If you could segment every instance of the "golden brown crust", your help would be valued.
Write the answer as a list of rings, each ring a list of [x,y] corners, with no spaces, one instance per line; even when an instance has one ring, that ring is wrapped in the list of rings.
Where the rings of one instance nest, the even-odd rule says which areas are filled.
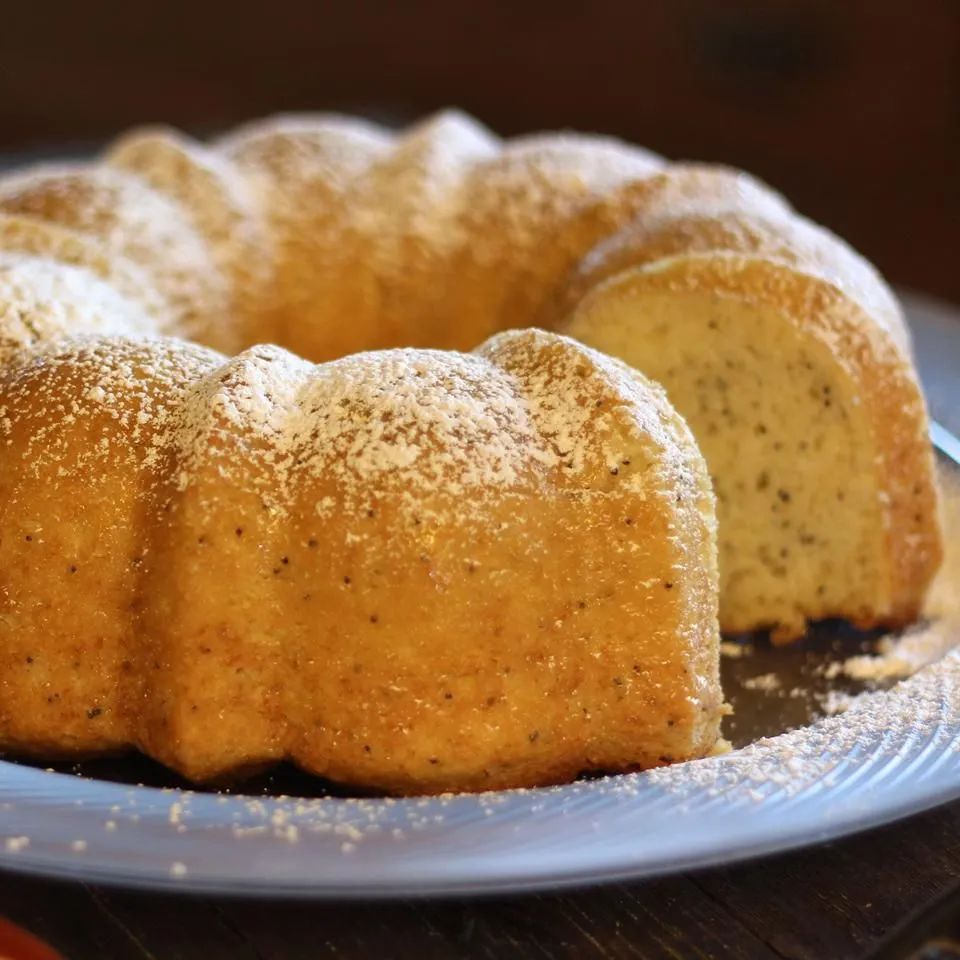
[[[95,339],[69,342],[7,367],[0,385],[6,455],[0,463],[0,660],[0,729],[6,747],[32,753],[89,753],[133,744],[189,777],[202,781],[288,758],[317,775],[396,792],[484,789],[558,782],[587,769],[633,769],[706,754],[719,735],[714,508],[705,466],[690,435],[659,390],[617,363],[558,335],[528,331],[501,335],[472,356],[414,350],[373,354],[315,367],[275,348],[259,347],[231,360],[168,340]]]

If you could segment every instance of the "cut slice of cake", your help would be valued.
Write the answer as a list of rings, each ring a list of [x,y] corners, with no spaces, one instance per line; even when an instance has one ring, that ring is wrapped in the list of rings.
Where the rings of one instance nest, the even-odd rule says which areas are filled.
[[[807,621],[840,616],[862,626],[905,624],[916,618],[941,555],[932,454],[926,433],[927,414],[895,303],[873,272],[838,268],[854,254],[822,231],[807,232],[808,254],[795,242],[777,256],[762,223],[737,216],[736,221],[669,224],[672,234],[638,231],[593,264],[594,275],[564,329],[574,337],[618,357],[663,384],[692,429],[709,464],[718,502],[721,630],[734,633],[772,626],[776,640],[801,635]]]

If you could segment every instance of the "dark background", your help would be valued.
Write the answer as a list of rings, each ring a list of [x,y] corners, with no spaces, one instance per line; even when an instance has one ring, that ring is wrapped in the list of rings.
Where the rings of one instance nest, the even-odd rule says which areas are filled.
[[[133,123],[163,120],[202,134],[271,111],[317,109],[358,112],[400,122],[445,105],[461,105],[501,133],[567,126],[618,134],[673,157],[723,161],[748,168],[787,193],[800,209],[841,233],[875,261],[892,280],[960,300],[960,269],[956,268],[960,185],[960,2],[917,0],[908,3],[759,0],[656,0],[532,3],[478,2],[284,3],[255,5],[181,0],[152,4],[94,1],[57,5],[20,1],[0,9],[0,150],[28,150],[88,146]]]

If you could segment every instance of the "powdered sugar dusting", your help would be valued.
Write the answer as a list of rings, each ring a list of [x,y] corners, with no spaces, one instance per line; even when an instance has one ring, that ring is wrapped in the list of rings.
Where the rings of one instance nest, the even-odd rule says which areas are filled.
[[[0,252],[0,359],[9,359],[17,351],[63,337],[78,329],[97,334],[147,333],[154,329],[154,322],[140,303],[127,299],[112,286],[79,268],[39,258]]]
[[[743,796],[745,786],[756,785],[755,802],[765,802],[771,790],[793,797],[822,783],[831,784],[831,774],[844,763],[855,762],[866,767],[888,763],[890,758],[882,749],[883,740],[930,740],[930,748],[947,749],[958,742],[957,733],[960,728],[960,652],[953,650],[938,663],[925,668],[890,691],[867,694],[835,704],[841,715],[828,717],[811,726],[761,740],[734,753],[647,772],[637,777],[685,796],[704,791],[709,798],[734,791]],[[620,789],[628,791],[637,787],[626,776]]]
[[[206,458],[216,435],[226,432],[251,438],[247,450],[271,469],[263,475],[261,495],[274,510],[283,511],[306,476],[328,478],[340,493],[339,510],[355,511],[366,508],[373,490],[391,489],[409,494],[459,496],[468,490],[511,487],[528,473],[530,459],[542,459],[548,455],[525,413],[526,402],[514,382],[493,364],[478,357],[408,349],[361,355],[314,367],[277,348],[259,346],[227,362],[217,374],[196,384],[177,429],[176,446],[181,449],[187,484],[192,465]],[[247,470],[240,466],[235,482],[245,482]],[[321,514],[333,509],[333,499],[317,508]]]
[[[29,417],[29,432],[23,452],[24,468],[37,473],[54,461],[71,465],[60,469],[98,472],[98,462],[114,472],[125,461],[160,473],[173,470],[176,489],[186,490],[205,465],[215,461],[225,482],[254,489],[278,519],[290,509],[306,478],[326,478],[338,493],[315,504],[318,515],[366,510],[374,491],[391,492],[414,511],[422,511],[424,498],[441,498],[461,515],[484,502],[464,494],[534,488],[547,483],[594,486],[594,474],[621,473],[621,489],[642,490],[647,462],[625,460],[637,433],[623,433],[621,418],[638,425],[656,444],[662,458],[656,465],[693,489],[694,480],[681,464],[665,413],[638,400],[628,411],[623,399],[634,394],[633,374],[568,339],[531,330],[501,335],[475,356],[413,349],[355,355],[328,364],[312,365],[275,346],[255,347],[229,360],[198,347],[184,353],[174,341],[161,339],[81,338],[52,345],[11,369],[4,416],[8,436]],[[100,445],[78,450],[70,426],[105,413],[120,428]],[[229,457],[218,456],[226,437],[233,445]]]

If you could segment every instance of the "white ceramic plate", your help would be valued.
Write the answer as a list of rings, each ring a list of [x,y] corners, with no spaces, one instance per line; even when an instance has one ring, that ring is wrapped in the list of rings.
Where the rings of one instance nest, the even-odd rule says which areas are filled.
[[[113,782],[99,776],[158,776],[155,769],[136,764],[88,765],[81,776],[0,761],[0,866],[6,869],[129,886],[258,895],[339,898],[508,892],[640,877],[731,861],[812,843],[883,823],[960,796],[960,654],[951,653],[910,680],[861,700],[851,711],[717,758],[643,774],[605,778],[557,788],[456,797],[400,800],[217,795]],[[811,639],[812,650],[758,648],[756,658],[728,661],[726,682],[741,699],[734,737],[742,741],[811,720],[824,680],[808,664],[855,649],[863,639],[827,628]],[[914,325],[918,356],[934,415],[947,429],[960,433],[960,314],[922,297],[905,298]],[[772,669],[795,678],[795,695],[749,695],[745,678]],[[282,773],[272,789],[297,789],[306,782]],[[949,433],[937,440],[949,447]]]

